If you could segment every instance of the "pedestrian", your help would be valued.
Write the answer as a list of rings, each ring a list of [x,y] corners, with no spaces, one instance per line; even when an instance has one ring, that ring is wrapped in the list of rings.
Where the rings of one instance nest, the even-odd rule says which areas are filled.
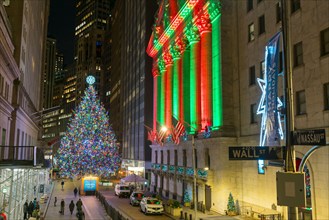
[[[55,197],[54,200],[54,207],[56,207],[57,199],[57,197]]]
[[[82,210],[82,205],[83,205],[80,197],[76,204],[77,210],[77,211]]]
[[[28,218],[32,217],[32,213],[33,213],[34,206],[32,201],[30,201],[28,208]]]
[[[37,198],[34,198],[33,203],[33,210],[35,210],[37,206]]]
[[[64,186],[64,180],[62,180],[61,182],[62,190]]]
[[[61,201],[61,208],[60,212],[63,216],[64,214],[65,202],[63,198]]]
[[[27,217],[29,206],[28,201],[27,199],[23,206],[24,216],[24,220],[25,220],[29,219]]]
[[[71,213],[71,216],[74,210],[75,205],[72,199],[71,202],[69,205],[69,209]]]
[[[74,189],[74,195],[76,198],[78,190],[76,186]]]
[[[78,211],[76,215],[78,219],[79,220],[84,220],[85,216],[85,215],[82,209],[78,210]]]

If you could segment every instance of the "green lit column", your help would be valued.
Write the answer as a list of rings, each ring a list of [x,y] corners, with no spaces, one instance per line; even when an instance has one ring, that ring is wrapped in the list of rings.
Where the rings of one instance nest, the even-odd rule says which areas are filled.
[[[182,104],[182,111],[183,115],[181,116],[184,121],[188,124],[191,124],[190,109],[190,97],[191,99],[189,88],[190,90],[190,47],[188,47],[188,43],[186,39],[185,43],[186,48],[182,54],[182,92],[181,90],[182,95],[182,99],[180,104]],[[191,132],[190,126],[186,126],[185,128],[187,132]]]
[[[200,42],[199,44],[200,38],[198,28],[193,25],[186,28],[185,32],[189,42],[190,52],[190,91],[189,89],[190,95],[190,116],[191,128],[191,132],[198,131],[200,127],[201,106],[200,103],[201,96],[200,87]]]
[[[182,64],[180,51],[178,46],[176,45],[172,45],[172,47],[170,49],[173,59],[173,63],[172,88],[172,98],[173,96],[172,102],[173,106],[172,113],[173,111],[173,115],[178,121],[181,117],[180,106],[181,99],[180,101],[180,94],[181,74],[181,69],[182,71],[181,64]]]
[[[218,129],[218,128],[223,125],[223,108],[222,85],[222,75],[221,52],[221,28],[220,30],[221,22],[220,5],[215,3],[211,3],[209,9],[208,9],[212,23],[212,68],[212,97],[213,107],[212,105],[213,113],[213,123],[212,130]]]
[[[158,61],[160,73],[160,77],[158,77],[160,82],[158,84],[159,97],[158,108],[159,109],[158,116],[158,122],[159,122],[161,126],[165,125],[165,77],[166,71],[165,62],[161,59]]]
[[[167,128],[171,128],[172,126],[172,91],[172,80],[173,64],[173,60],[171,55],[169,52],[165,52],[164,55],[164,59],[166,67],[165,76],[165,124]]]

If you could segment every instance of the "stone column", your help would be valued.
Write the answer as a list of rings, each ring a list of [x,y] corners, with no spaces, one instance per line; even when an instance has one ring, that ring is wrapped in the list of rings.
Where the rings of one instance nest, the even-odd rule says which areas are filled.
[[[154,63],[152,71],[153,79],[153,131],[156,131],[157,129],[157,123],[158,117],[157,113],[158,109],[158,96],[159,98],[158,89],[158,79],[160,75],[157,67],[157,63]]]
[[[172,57],[169,52],[165,52],[164,57],[164,61],[166,66],[165,81],[165,123],[167,128],[170,129],[171,129],[172,125],[172,79],[173,65],[173,61]]]
[[[197,26],[191,25],[193,26],[188,26],[185,30],[186,35],[189,42],[190,52],[190,115],[191,131],[198,131],[200,127],[200,118],[201,114],[200,109],[201,111],[200,100],[201,99],[200,84],[200,38]]]
[[[212,45],[211,24],[209,15],[206,11],[204,14],[200,16],[196,23],[201,37],[200,42],[201,46],[200,57],[201,70],[200,79],[201,86],[200,90],[201,94],[201,125],[203,130],[206,126],[210,126],[212,123]]]

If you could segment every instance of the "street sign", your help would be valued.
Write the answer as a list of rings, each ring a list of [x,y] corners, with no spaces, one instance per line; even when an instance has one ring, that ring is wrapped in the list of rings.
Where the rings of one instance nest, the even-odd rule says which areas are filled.
[[[326,145],[326,140],[325,129],[320,129],[316,130],[308,130],[292,131],[292,137],[293,145],[319,145],[323,146]]]
[[[284,157],[284,147],[272,147],[266,146],[262,147],[258,146],[232,146],[234,147],[229,147],[229,160],[282,160]]]

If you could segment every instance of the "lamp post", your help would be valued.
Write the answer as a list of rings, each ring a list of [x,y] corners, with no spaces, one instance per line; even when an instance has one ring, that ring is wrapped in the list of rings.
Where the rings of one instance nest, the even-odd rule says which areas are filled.
[[[195,151],[195,142],[194,135],[196,134],[192,134],[192,158],[193,174],[193,198],[194,210],[195,220],[197,220],[197,209],[196,192],[196,168]]]

